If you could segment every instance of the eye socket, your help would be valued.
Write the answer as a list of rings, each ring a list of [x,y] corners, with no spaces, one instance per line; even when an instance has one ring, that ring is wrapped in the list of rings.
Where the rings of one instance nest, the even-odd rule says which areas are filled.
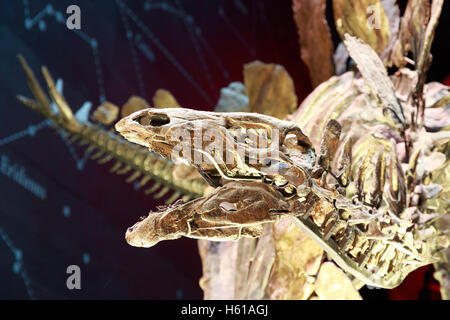
[[[309,149],[311,147],[310,144],[304,141],[300,140],[298,140],[297,143],[299,146],[305,149],[305,151]]]
[[[307,150],[311,147],[307,142],[300,139],[294,134],[290,134],[286,135],[284,142],[285,145],[291,148],[294,147],[298,146],[302,148],[306,151]]]
[[[284,138],[283,144],[289,148],[296,148],[300,149],[301,152],[305,152],[309,149],[311,148],[311,144],[308,138],[301,132],[300,128],[296,127],[291,129],[286,133],[286,134]]]
[[[169,123],[170,123],[170,119],[167,115],[163,114],[155,114],[150,116],[148,115],[142,115],[135,118],[134,117],[134,121],[135,121],[142,125],[147,126],[152,126],[156,127],[165,125]]]

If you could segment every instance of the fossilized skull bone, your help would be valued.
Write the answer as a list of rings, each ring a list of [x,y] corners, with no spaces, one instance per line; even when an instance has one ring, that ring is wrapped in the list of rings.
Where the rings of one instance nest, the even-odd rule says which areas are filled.
[[[137,112],[123,119],[116,124],[116,128],[124,137],[133,142],[143,145],[167,158],[183,161],[198,168],[208,182],[215,186],[221,185],[220,180],[261,180],[262,175],[276,180],[280,177],[279,173],[291,170],[295,171],[291,175],[297,185],[306,180],[306,172],[298,173],[299,170],[310,170],[314,166],[315,160],[314,150],[309,140],[294,123],[258,114],[242,113],[215,113],[178,108],[176,109],[148,109]]]
[[[126,231],[126,239],[129,244],[140,247],[151,247],[161,240],[176,239],[182,236],[201,239],[202,238],[214,240],[236,240],[242,237],[257,237],[261,235],[263,223],[275,221],[284,215],[290,214],[290,204],[278,196],[278,192],[265,183],[232,181],[216,189],[207,196],[184,203],[179,202],[164,208],[160,211],[150,213],[148,217],[137,223]]]

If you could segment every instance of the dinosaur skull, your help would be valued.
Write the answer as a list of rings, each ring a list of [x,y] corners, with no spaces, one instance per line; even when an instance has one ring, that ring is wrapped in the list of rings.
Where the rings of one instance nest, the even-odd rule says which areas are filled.
[[[214,186],[222,185],[224,180],[256,180],[267,179],[274,182],[278,186],[291,185],[289,192],[305,183],[315,163],[315,153],[310,141],[294,123],[258,114],[244,113],[218,113],[199,111],[180,108],[148,109],[136,112],[123,119],[116,124],[116,129],[128,140],[143,145],[167,158],[181,161],[197,167],[210,184]]]

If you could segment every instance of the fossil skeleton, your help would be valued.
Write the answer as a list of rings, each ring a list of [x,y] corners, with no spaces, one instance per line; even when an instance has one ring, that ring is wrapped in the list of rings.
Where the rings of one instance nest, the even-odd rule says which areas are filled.
[[[77,121],[64,99],[57,91],[47,70],[43,69],[51,97],[59,110],[55,111],[23,59],[21,61],[36,101],[19,96],[21,102],[50,119],[57,129],[89,146],[88,151],[99,150],[93,157],[103,163],[116,159],[117,163],[111,170],[123,174],[136,170],[128,181],[142,177],[141,185],[152,179],[160,183],[147,190],[153,192],[163,184],[159,197],[172,188],[177,192],[166,202],[171,203],[183,194],[185,202],[179,201],[152,213],[127,231],[126,238],[131,245],[149,247],[162,240],[176,239],[182,236],[201,239],[228,240],[260,237],[263,233],[265,224],[288,217],[327,252],[328,256],[344,270],[365,283],[377,287],[392,288],[401,283],[408,273],[425,264],[446,265],[445,250],[448,246],[447,231],[436,224],[448,211],[448,160],[449,156],[448,87],[424,83],[430,60],[429,53],[433,34],[442,1],[433,1],[424,43],[417,47],[403,45],[410,40],[403,32],[398,44],[388,46],[393,49],[386,63],[398,65],[399,71],[390,79],[379,56],[387,56],[380,51],[388,43],[374,44],[362,34],[357,34],[374,48],[347,34],[349,26],[341,25],[339,30],[348,53],[357,64],[361,77],[352,71],[333,77],[319,86],[286,121],[254,113],[213,113],[182,109],[147,109],[131,114],[117,123],[116,128],[125,138],[147,148],[134,145],[97,125]],[[172,133],[183,130],[193,142],[200,137],[201,144],[182,144],[183,154],[180,159],[196,167],[204,179],[176,180],[172,174],[177,164],[159,157],[153,151],[169,159],[181,141]],[[404,68],[405,62],[400,59],[409,50],[416,50],[417,72]],[[209,134],[212,129],[225,143],[223,148],[211,147]],[[336,15],[345,8],[345,2],[334,1]],[[215,189],[202,197],[206,186],[205,180]],[[231,153],[232,164],[222,162]],[[207,159],[201,163],[195,162],[196,158]]]
[[[383,195],[384,155],[378,155],[376,168],[381,178],[375,180],[374,190],[367,201],[364,192],[364,172],[373,153],[369,153],[355,180],[356,198],[347,199],[345,189],[349,184],[352,161],[349,139],[337,164],[337,170],[332,170],[331,163],[338,147],[341,128],[336,120],[328,121],[322,139],[317,160],[310,141],[296,124],[261,115],[241,113],[213,113],[182,109],[147,109],[135,113],[118,122],[115,127],[128,140],[141,144],[168,157],[179,143],[172,133],[181,128],[188,131],[190,137],[194,137],[198,129],[204,132],[209,128],[214,128],[223,136],[252,145],[256,141],[250,141],[249,131],[269,127],[261,139],[271,139],[276,128],[280,133],[280,155],[276,158],[268,157],[256,165],[251,165],[249,155],[244,152],[242,158],[233,150],[235,156],[239,158],[232,166],[221,167],[219,160],[224,156],[216,152],[210,152],[208,158],[214,165],[201,164],[198,168],[211,184],[217,187],[213,192],[203,197],[184,204],[177,204],[158,213],[152,213],[127,231],[127,240],[131,245],[148,247],[156,244],[159,240],[174,239],[182,236],[222,240],[237,239],[241,236],[255,237],[260,235],[262,230],[261,224],[273,221],[287,215],[295,218],[297,223],[327,251],[340,266],[368,284],[389,288],[397,286],[409,272],[423,265],[439,261],[436,252],[446,247],[445,236],[441,238],[434,228],[415,222],[419,216],[405,215],[406,193],[403,170],[395,153],[390,155],[388,168],[389,184],[388,193],[384,195],[387,205],[381,206]],[[202,151],[194,147],[189,151],[208,153],[209,145],[201,142]],[[327,183],[328,172],[335,179],[335,183]],[[257,155],[268,150],[254,147]]]

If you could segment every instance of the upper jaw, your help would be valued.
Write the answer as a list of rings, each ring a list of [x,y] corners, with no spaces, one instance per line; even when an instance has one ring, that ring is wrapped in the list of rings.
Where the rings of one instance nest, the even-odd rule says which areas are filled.
[[[137,121],[140,117],[148,115],[148,110],[140,110],[122,119],[116,123],[115,128],[123,137],[131,142],[139,144],[146,147],[149,147],[149,142],[153,135],[151,130],[148,130],[148,128]]]
[[[283,144],[287,133],[291,132],[296,143],[299,139],[303,143],[299,150],[295,149],[295,153],[308,154],[314,151],[307,137],[302,134],[300,130],[293,130],[293,124],[273,118],[257,114],[235,113],[215,113],[184,109],[156,109],[150,108],[133,113],[116,123],[116,130],[130,141],[147,147],[151,150],[159,153],[163,156],[172,158],[179,153],[171,154],[180,141],[176,140],[180,132],[192,139],[188,147],[191,151],[191,155],[197,153],[200,157],[191,157],[185,160],[200,169],[224,177],[223,170],[228,170],[232,176],[235,172],[244,173],[244,176],[255,176],[255,170],[259,172],[260,177],[264,176],[265,168],[264,159],[258,159],[258,165],[249,167],[235,162],[226,164],[226,168],[221,164],[221,160],[209,157],[208,144],[203,144],[211,138],[204,137],[205,132],[213,133],[224,139],[222,150],[222,159],[228,158],[227,154],[231,152],[236,155],[234,151],[238,145],[246,147],[240,140],[242,134],[247,135],[258,134],[259,130],[270,130],[268,136],[272,137],[273,130],[278,130],[281,140],[273,145],[280,149],[276,152],[280,157],[274,156],[270,153],[269,158],[278,162],[282,162],[289,166],[294,164],[285,157],[289,154],[284,154],[286,147],[293,147]],[[299,167],[307,170],[314,165],[314,156],[310,157],[301,157],[306,164],[301,163]],[[200,146],[195,146],[199,131],[203,137]],[[267,147],[257,147],[256,150],[269,149],[273,148],[271,141]],[[218,167],[211,164],[211,160],[218,160],[221,172]],[[229,150],[228,142],[233,143],[233,150]],[[194,163],[197,158],[203,159],[201,163]],[[258,141],[264,139],[264,135],[258,136]],[[306,151],[302,149],[307,146]],[[179,147],[184,148],[180,143]]]

